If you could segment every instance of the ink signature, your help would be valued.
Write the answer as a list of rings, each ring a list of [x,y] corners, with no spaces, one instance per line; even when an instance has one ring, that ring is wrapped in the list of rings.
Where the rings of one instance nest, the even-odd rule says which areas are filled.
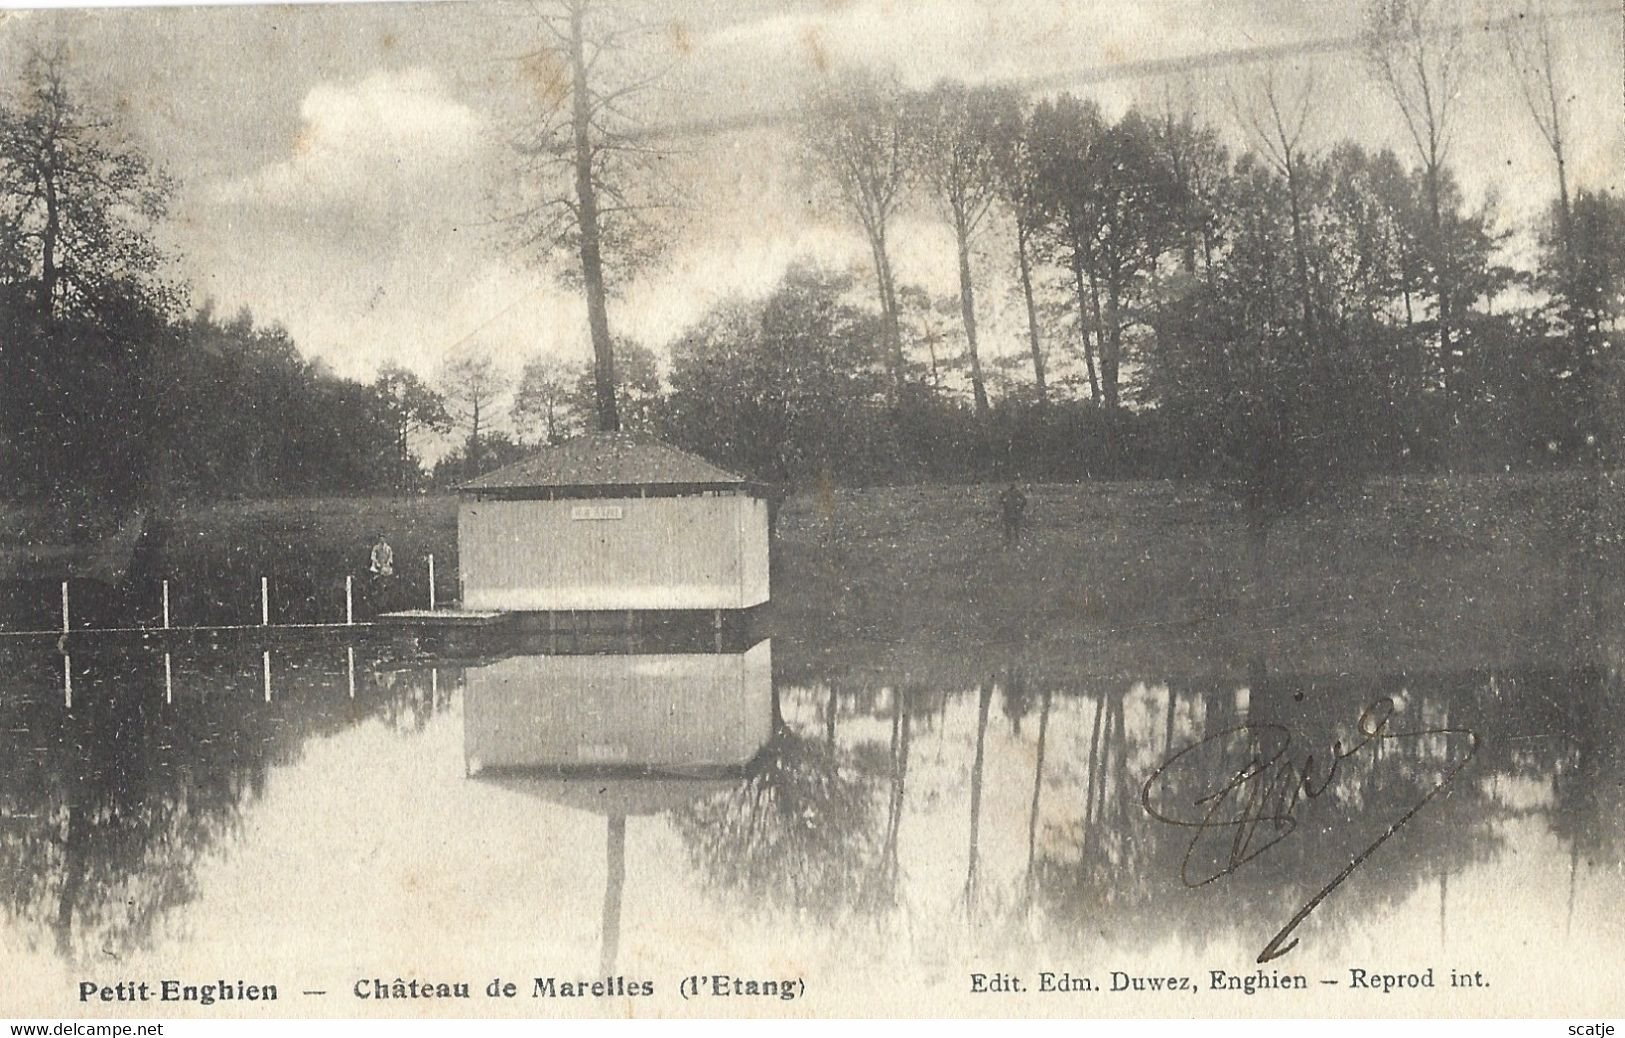
[[[1324,762],[1313,753],[1294,754],[1292,730],[1280,724],[1253,722],[1239,724],[1189,745],[1167,758],[1150,774],[1141,793],[1145,811],[1162,822],[1195,830],[1181,864],[1181,880],[1189,887],[1200,887],[1228,875],[1273,848],[1298,828],[1297,810],[1332,789],[1344,762],[1376,744],[1450,735],[1466,737],[1467,752],[1460,760],[1449,763],[1439,781],[1341,869],[1335,877],[1308,900],[1263,948],[1256,960],[1260,965],[1290,952],[1299,942],[1292,934],[1328,896],[1455,779],[1477,753],[1479,738],[1471,729],[1447,727],[1396,732],[1389,727],[1397,708],[1390,697],[1381,697],[1365,707],[1358,721],[1358,738],[1349,746],[1335,739]],[[1198,751],[1236,736],[1248,736],[1245,763],[1217,787],[1188,803],[1195,811],[1188,815],[1172,813],[1170,776],[1199,763]],[[1220,851],[1218,868],[1209,875],[1192,876],[1192,861],[1208,833],[1229,837],[1229,849]],[[1200,781],[1200,772],[1188,776]]]

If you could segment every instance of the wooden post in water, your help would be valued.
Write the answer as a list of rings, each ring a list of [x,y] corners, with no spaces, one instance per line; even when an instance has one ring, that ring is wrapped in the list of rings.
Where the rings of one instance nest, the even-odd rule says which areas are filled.
[[[429,609],[432,613],[436,608],[435,566],[433,553],[427,555],[429,588],[428,589],[428,597]]]
[[[262,575],[261,582],[261,602],[262,626],[269,626],[268,588],[268,578]]]
[[[269,650],[263,651],[263,677],[264,699],[268,704],[271,700],[271,663]]]
[[[348,684],[349,696],[352,700],[355,696],[355,657],[353,645],[347,648],[348,670]]]
[[[72,705],[71,656],[64,654],[64,667],[63,671],[64,683],[64,706],[71,709]]]
[[[171,654],[167,652],[164,655],[165,685],[165,704],[172,704],[172,677]]]
[[[68,581],[64,580],[61,585],[61,608],[62,630],[65,635],[70,630],[69,594]]]
[[[169,583],[167,579],[162,581],[162,624],[164,629],[169,629],[171,625],[170,613]]]
[[[353,612],[353,575],[347,574],[345,584],[345,621],[346,625],[354,625]]]

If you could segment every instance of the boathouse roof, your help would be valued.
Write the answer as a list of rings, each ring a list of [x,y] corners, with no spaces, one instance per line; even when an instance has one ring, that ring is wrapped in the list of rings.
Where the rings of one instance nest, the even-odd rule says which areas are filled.
[[[536,454],[460,485],[461,492],[506,497],[535,497],[551,492],[648,488],[669,492],[720,490],[752,491],[758,489],[751,481],[650,436],[626,432],[586,434],[540,450]]]

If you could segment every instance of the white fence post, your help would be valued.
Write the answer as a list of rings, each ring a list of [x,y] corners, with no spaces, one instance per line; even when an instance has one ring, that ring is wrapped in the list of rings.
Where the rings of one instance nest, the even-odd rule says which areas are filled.
[[[64,634],[68,633],[70,626],[69,597],[69,590],[68,581],[64,580],[61,585],[61,606],[62,630]]]
[[[167,579],[162,582],[162,618],[163,628],[167,629],[171,626],[170,611],[169,583]]]
[[[354,625],[353,612],[353,575],[346,575],[345,590],[345,621],[346,625]]]
[[[429,589],[428,594],[429,609],[432,613],[436,608],[435,570],[434,557],[432,553],[427,556],[428,566]]]
[[[268,588],[268,577],[261,576],[261,588],[262,626],[269,626]]]

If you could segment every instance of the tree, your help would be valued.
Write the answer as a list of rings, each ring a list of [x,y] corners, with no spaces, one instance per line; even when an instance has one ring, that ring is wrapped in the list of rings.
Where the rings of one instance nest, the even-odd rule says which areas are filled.
[[[1605,445],[1616,465],[1625,453],[1625,368],[1618,348],[1621,322],[1625,317],[1625,198],[1615,192],[1581,190],[1574,196],[1565,250],[1558,241],[1561,231],[1551,226],[1544,237],[1545,269],[1562,271],[1566,265],[1560,252],[1572,253],[1573,277],[1567,309],[1573,322],[1559,375],[1570,369],[1589,397],[1579,405],[1593,409],[1607,437]],[[1550,223],[1558,223],[1556,213]]]
[[[1011,150],[1005,142],[1019,133],[1019,98],[1013,91],[990,88],[967,88],[963,84],[944,82],[911,100],[908,124],[918,140],[917,155],[920,177],[943,211],[955,234],[961,309],[976,417],[985,422],[989,406],[978,345],[971,253],[972,240],[998,196],[1000,187],[1000,157]]]
[[[1109,413],[1119,410],[1124,330],[1144,279],[1177,238],[1181,199],[1169,167],[1158,151],[1154,128],[1134,109],[1113,125],[1106,125],[1097,108],[1064,95],[1052,107],[1040,106],[1033,121],[1044,156],[1044,177],[1049,189],[1052,239],[1073,272],[1081,314],[1084,303],[1084,277],[1089,277],[1088,302],[1100,349],[1098,379],[1091,370],[1091,385]]]
[[[1283,175],[1249,156],[1237,168],[1231,195],[1235,207],[1228,251],[1212,278],[1166,306],[1146,364],[1152,397],[1180,435],[1188,466],[1235,487],[1260,547],[1269,525],[1279,515],[1292,511],[1333,482],[1354,474],[1370,453],[1357,448],[1370,381],[1350,369],[1361,356],[1333,337],[1334,322],[1322,322],[1316,338],[1305,337],[1301,308],[1295,304],[1298,274],[1292,246],[1293,232]]]
[[[620,361],[617,369],[616,390],[617,406],[623,427],[645,433],[654,433],[660,421],[664,392],[657,359],[651,350],[631,340],[617,339],[614,352]],[[577,414],[589,414],[596,394],[596,381],[588,370],[576,380],[570,398],[570,409]]]
[[[284,494],[402,488],[417,472],[409,448],[402,468],[402,429],[411,430],[414,409],[427,423],[433,416],[433,400],[423,401],[419,393],[431,393],[408,373],[386,368],[379,380],[368,385],[335,376],[322,363],[305,359],[287,330],[275,324],[258,325],[247,309],[223,321],[208,302],[177,329],[181,342],[173,379],[167,386],[173,479],[194,494]]]
[[[907,126],[904,94],[896,82],[869,75],[852,74],[833,82],[810,97],[802,147],[809,165],[834,190],[837,207],[858,221],[865,235],[873,259],[886,359],[894,401],[903,397],[907,367],[902,348],[897,285],[891,263],[889,234],[893,220],[903,204],[914,173],[913,140]]]
[[[679,444],[772,481],[787,482],[869,475],[893,461],[882,405],[889,379],[879,327],[873,317],[846,301],[852,287],[850,277],[799,265],[790,269],[774,292],[761,303],[728,302],[713,310],[673,346],[670,431]]]
[[[1315,81],[1312,74],[1291,88],[1282,88],[1275,68],[1270,67],[1256,88],[1254,97],[1245,101],[1232,97],[1238,119],[1253,136],[1285,183],[1292,229],[1292,245],[1304,339],[1315,338],[1316,293],[1310,273],[1306,227],[1305,167],[1311,160],[1303,140],[1314,103]]]
[[[447,362],[439,376],[441,391],[454,424],[468,430],[466,456],[470,471],[478,475],[482,470],[489,412],[507,387],[507,379],[489,355],[477,352]]]
[[[30,54],[23,66],[19,92],[0,102],[0,440],[5,440],[4,475],[9,485],[73,504],[76,511],[115,514],[141,497],[162,497],[169,448],[164,392],[180,342],[171,322],[175,307],[170,288],[156,275],[160,254],[152,238],[171,186],[142,153],[122,140],[113,122],[82,101],[70,83],[61,51]]]
[[[1224,196],[1230,164],[1229,154],[1213,128],[1200,122],[1190,110],[1177,113],[1171,99],[1166,103],[1162,120],[1156,128],[1159,147],[1180,201],[1176,218],[1182,270],[1189,275],[1197,274],[1199,260],[1205,275],[1211,278],[1216,251],[1222,240],[1223,222],[1222,215],[1227,201]]]
[[[450,489],[495,469],[522,460],[531,453],[531,449],[514,441],[508,434],[501,432],[482,432],[478,441],[462,442],[435,463],[430,477],[432,485],[441,489]]]
[[[1369,60],[1400,112],[1422,168],[1426,186],[1428,225],[1427,255],[1436,303],[1439,363],[1447,412],[1454,409],[1456,350],[1452,342],[1451,284],[1454,274],[1446,225],[1446,166],[1454,129],[1453,117],[1466,76],[1463,26],[1454,7],[1455,0],[1369,0],[1365,44]]]
[[[951,295],[933,297],[924,287],[905,283],[898,290],[900,326],[905,343],[914,348],[924,347],[931,393],[942,393],[944,374],[963,367],[965,359],[949,347],[959,347],[963,333],[955,335],[953,326],[961,308],[960,300]]]
[[[1567,371],[1582,399],[1570,404],[1595,417],[1599,404],[1604,404],[1605,390],[1599,384],[1605,364],[1602,330],[1593,301],[1591,273],[1583,269],[1569,184],[1567,154],[1569,110],[1572,99],[1553,32],[1552,13],[1544,0],[1536,0],[1529,14],[1504,21],[1502,30],[1508,61],[1530,116],[1552,155],[1558,193],[1551,219],[1542,234],[1543,262],[1536,280],[1552,301],[1550,308],[1569,340],[1559,362]]]
[[[572,371],[551,355],[538,354],[526,362],[522,370],[510,412],[513,423],[520,433],[550,445],[562,442],[573,427],[576,415],[571,394],[572,386]],[[585,373],[590,388],[589,403],[596,407],[596,385],[591,369]]]
[[[410,434],[427,432],[442,433],[449,431],[451,422],[442,396],[427,385],[413,372],[393,364],[386,364],[379,372],[371,387],[390,429],[394,446],[394,468],[392,484],[399,491],[412,490],[420,471],[420,465],[410,446]]]
[[[1531,15],[1504,21],[1502,30],[1507,56],[1521,95],[1537,128],[1552,154],[1558,190],[1557,215],[1560,267],[1569,286],[1564,293],[1565,300],[1572,306],[1573,283],[1577,277],[1572,239],[1572,213],[1567,168],[1567,125],[1571,94],[1565,83],[1554,43],[1550,11],[1545,3],[1538,0]]]
[[[614,272],[630,270],[655,250],[654,231],[646,216],[653,210],[670,206],[670,200],[657,200],[648,183],[661,152],[637,129],[638,119],[629,104],[662,74],[626,71],[628,41],[646,30],[645,26],[625,20],[623,8],[606,0],[551,0],[539,17],[550,42],[526,56],[526,77],[536,85],[542,112],[519,133],[515,146],[526,168],[529,196],[517,216],[526,246],[540,246],[548,255],[566,251],[574,256],[586,299],[594,359],[595,411],[599,429],[612,432],[621,426],[615,398],[615,357],[607,305]]]
[[[1045,220],[1043,186],[1035,153],[1031,111],[1023,104],[1016,112],[1017,125],[999,140],[1001,146],[995,155],[997,184],[1002,202],[1008,210],[1014,227],[1018,278],[1025,309],[1035,388],[1040,406],[1048,402],[1048,373],[1040,333],[1040,323],[1033,276],[1033,263],[1036,241]]]
[[[1600,334],[1616,332],[1625,316],[1625,196],[1612,191],[1581,190],[1576,196],[1573,206],[1572,231],[1578,280],[1574,305],[1580,320]]]
[[[1034,164],[1048,249],[1072,275],[1080,340],[1093,401],[1100,401],[1102,390],[1090,331],[1100,329],[1098,291],[1091,281],[1088,291],[1084,281],[1094,267],[1099,215],[1091,199],[1088,171],[1092,156],[1104,136],[1106,124],[1098,105],[1064,94],[1053,101],[1040,102],[1028,123],[1028,151]]]
[[[139,151],[120,140],[112,122],[83,105],[69,88],[62,51],[30,54],[23,71],[23,92],[16,106],[0,108],[0,249],[15,265],[9,274],[31,281],[39,321],[48,328],[62,314],[105,319],[110,295],[137,292],[154,304],[167,301],[154,276],[160,256],[151,239],[152,226],[164,217],[171,184]]]

